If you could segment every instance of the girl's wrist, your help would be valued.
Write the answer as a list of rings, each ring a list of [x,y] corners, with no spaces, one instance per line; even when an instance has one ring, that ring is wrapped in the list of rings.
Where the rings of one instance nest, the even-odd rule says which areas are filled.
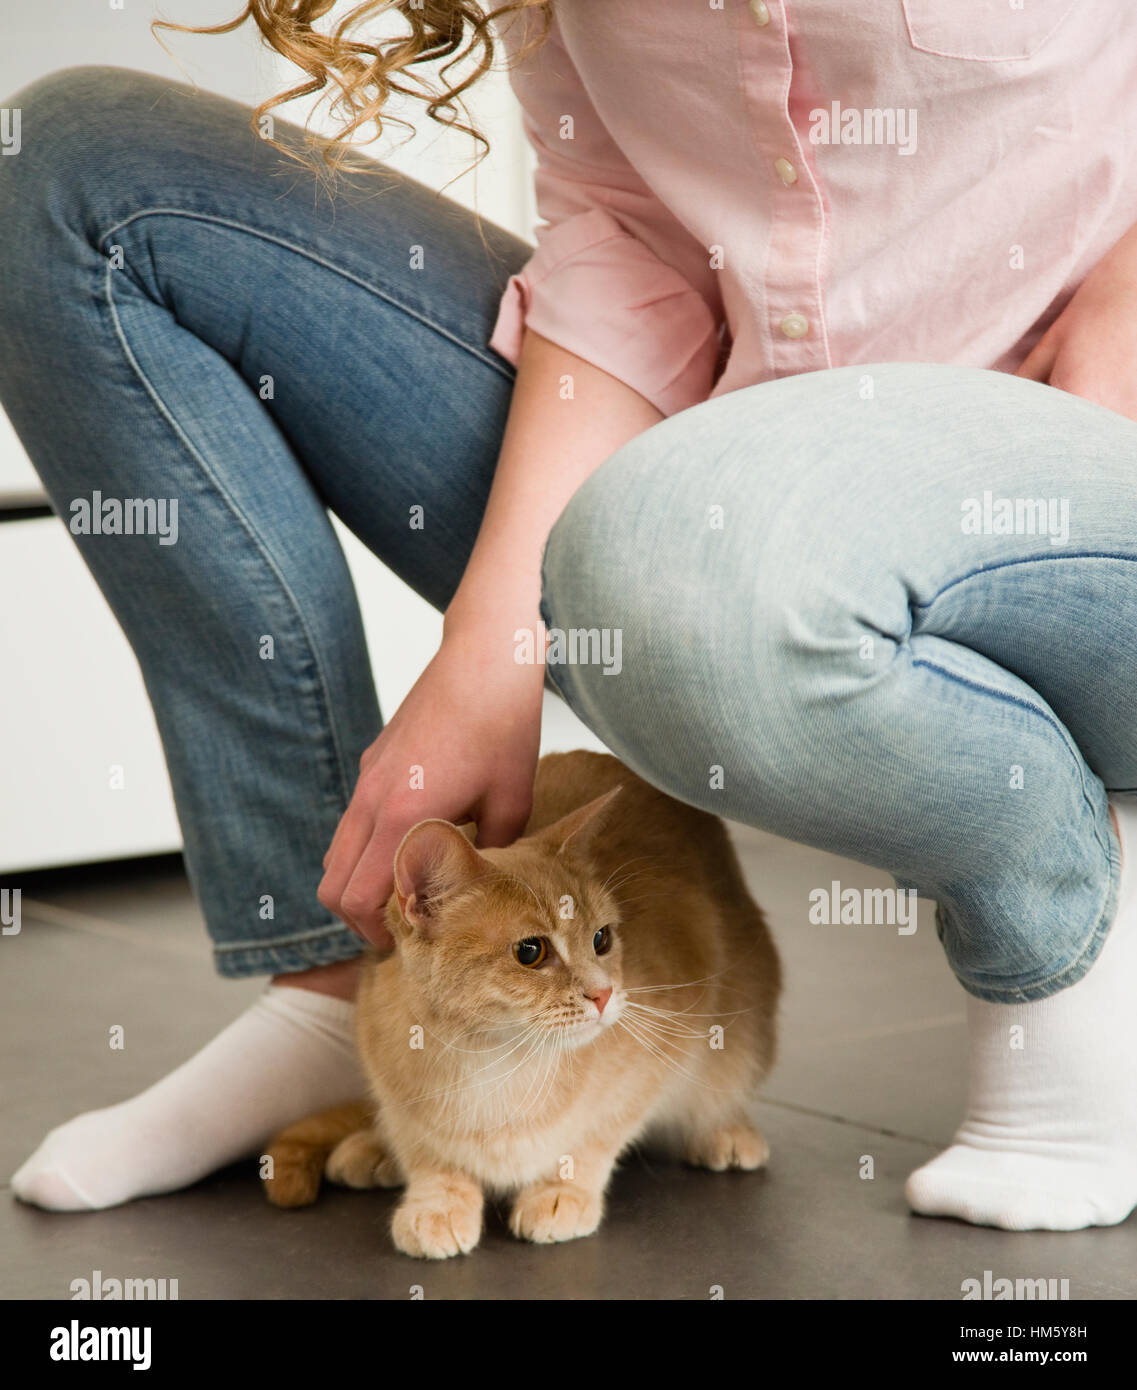
[[[463,654],[478,663],[486,663],[498,669],[507,668],[515,669],[519,677],[526,668],[532,673],[534,684],[543,684],[545,634],[536,602],[504,602],[499,594],[493,600],[480,604],[463,594],[460,602],[451,602],[444,615],[442,646],[449,652]]]
[[[518,628],[536,629],[540,625],[539,591],[527,587],[524,591],[512,592],[507,588],[498,587],[488,592],[463,584],[458,589],[444,612],[443,621],[444,640],[455,638],[481,640],[504,634],[511,639]]]

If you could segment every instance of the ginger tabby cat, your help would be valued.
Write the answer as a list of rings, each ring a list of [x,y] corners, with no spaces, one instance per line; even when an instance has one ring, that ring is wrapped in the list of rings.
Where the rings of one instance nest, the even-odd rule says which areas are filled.
[[[410,829],[397,850],[386,920],[396,945],[386,957],[371,953],[361,973],[356,1016],[357,1042],[372,1089],[372,1101],[325,1112],[285,1129],[270,1145],[273,1176],[264,1183],[270,1200],[285,1208],[314,1202],[322,1176],[354,1188],[406,1186],[391,1223],[395,1245],[409,1255],[440,1259],[473,1250],[481,1234],[485,1193],[514,1195],[510,1225],[516,1236],[538,1242],[568,1241],[597,1231],[612,1170],[622,1152],[645,1135],[670,1142],[689,1163],[715,1170],[762,1167],[769,1151],[748,1110],[774,1058],[780,964],[761,911],[750,897],[724,827],[716,817],[663,795],[610,756],[578,751],[545,756],[538,765],[532,814],[523,837],[507,848],[476,850],[462,830],[442,820],[427,820]]]

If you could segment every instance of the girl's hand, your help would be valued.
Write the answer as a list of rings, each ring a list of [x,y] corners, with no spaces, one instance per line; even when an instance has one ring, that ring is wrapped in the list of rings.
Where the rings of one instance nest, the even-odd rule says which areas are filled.
[[[1015,374],[1065,390],[1137,420],[1137,227],[1125,236],[1085,279],[1067,305]]]
[[[384,949],[392,944],[383,922],[383,907],[393,889],[393,855],[405,831],[424,818],[437,817],[455,822],[476,821],[479,847],[507,845],[521,833],[529,817],[539,745],[544,666],[514,662],[512,642],[502,638],[500,625],[491,636],[468,627],[451,632],[381,734],[361,758],[359,781],[323,862],[325,873],[318,890],[318,900],[372,944]]]

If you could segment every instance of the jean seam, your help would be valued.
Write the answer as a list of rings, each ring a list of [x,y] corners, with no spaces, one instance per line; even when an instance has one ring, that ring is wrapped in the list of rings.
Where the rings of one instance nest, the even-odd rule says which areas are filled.
[[[286,974],[316,966],[360,958],[366,950],[365,943],[346,928],[343,937],[323,937],[322,942],[262,949],[250,946],[244,953],[220,953],[214,950],[213,962],[221,978],[240,979],[266,975]]]
[[[1094,808],[1086,786],[1084,758],[1064,726],[1046,711],[1027,701],[994,688],[968,677],[963,677],[925,658],[912,657],[912,665],[931,670],[960,685],[1035,714],[1055,730],[1073,758],[1078,771],[1083,797],[1090,812],[1094,815]],[[1101,841],[1095,825],[1095,835]]]
[[[243,941],[213,942],[213,951],[218,954],[239,951],[252,951],[285,947],[338,934],[350,930],[339,922],[293,935]]]
[[[184,432],[141,367],[131,348],[117,311],[112,285],[115,271],[108,260],[105,273],[105,290],[115,334],[126,360],[164,420],[210,482],[273,575],[292,610],[312,658],[317,679],[324,726],[333,754],[334,774],[339,783],[339,804],[349,799],[350,791],[345,773],[344,758],[331,713],[332,706],[326,675],[317,645],[303,615],[302,608],[283,573],[246,514],[237,504],[204,457]]]
[[[1034,556],[1022,557],[976,568],[948,582],[929,599],[922,601],[911,601],[909,606],[913,609],[927,609],[953,588],[977,576],[990,574],[1005,568],[1048,561],[1059,561],[1091,558],[1120,560],[1134,563],[1137,557],[1111,552],[1086,551],[1082,552],[1063,551],[1062,553],[1044,552]]]
[[[1066,729],[1046,711],[1020,698],[995,689],[973,679],[960,676],[927,659],[912,657],[912,665],[934,671],[955,683],[1032,713],[1054,728],[1072,756],[1079,775],[1081,792],[1093,826],[1095,840],[1103,852],[1109,872],[1109,886],[1107,890],[1105,907],[1098,916],[1075,960],[1065,966],[1058,972],[1031,986],[1030,991],[1045,990],[1055,992],[1053,986],[1075,970],[1094,945],[1101,931],[1104,914],[1113,899],[1114,867],[1114,852],[1112,844],[1102,836],[1095,810],[1086,783],[1084,758]]]
[[[160,206],[138,210],[99,234],[96,239],[99,250],[103,253],[103,244],[107,238],[138,220],[149,217],[171,216],[228,228],[273,244],[302,257],[343,278],[370,294],[420,322],[510,380],[514,378],[514,369],[503,370],[504,361],[494,352],[492,356],[417,310],[413,309],[349,271],[308,249],[295,244],[285,238],[230,218],[177,208]]]

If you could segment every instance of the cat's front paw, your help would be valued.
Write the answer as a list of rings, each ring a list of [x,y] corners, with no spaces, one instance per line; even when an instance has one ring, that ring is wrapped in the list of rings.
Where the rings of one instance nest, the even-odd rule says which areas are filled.
[[[689,1143],[686,1156],[688,1163],[715,1171],[725,1171],[729,1169],[755,1170],[764,1166],[769,1157],[769,1145],[759,1130],[748,1124],[726,1125],[694,1138]]]
[[[386,1188],[402,1185],[402,1176],[396,1162],[371,1130],[361,1130],[348,1136],[339,1143],[327,1159],[324,1175],[332,1182],[355,1189]]]
[[[432,1185],[425,1191],[410,1189],[392,1218],[392,1234],[395,1245],[403,1253],[420,1258],[441,1259],[467,1253],[477,1245],[481,1234],[483,1199],[481,1191],[471,1185]]]
[[[537,1185],[522,1191],[516,1200],[510,1218],[510,1228],[517,1237],[538,1243],[553,1243],[589,1236],[599,1228],[603,1212],[602,1197],[597,1193],[563,1182]]]

